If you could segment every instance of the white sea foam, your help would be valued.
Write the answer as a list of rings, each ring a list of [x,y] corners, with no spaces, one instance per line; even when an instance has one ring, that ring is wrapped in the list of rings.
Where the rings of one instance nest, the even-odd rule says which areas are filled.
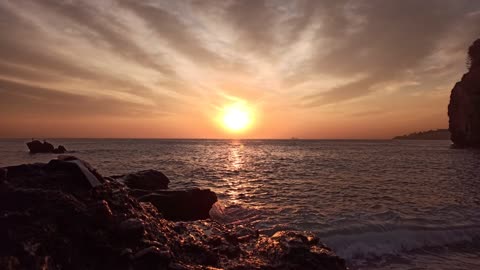
[[[334,249],[339,256],[351,261],[365,259],[372,259],[384,256],[398,256],[404,253],[431,248],[442,247],[465,244],[472,245],[475,240],[480,238],[480,226],[459,226],[455,227],[433,228],[427,228],[415,227],[399,228],[389,231],[377,231],[363,232],[356,234],[336,232],[336,234],[322,237],[321,240]]]

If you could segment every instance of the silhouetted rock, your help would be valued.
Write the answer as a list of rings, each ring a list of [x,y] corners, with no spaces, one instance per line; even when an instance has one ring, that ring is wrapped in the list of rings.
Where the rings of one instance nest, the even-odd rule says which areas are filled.
[[[292,232],[283,232],[270,237],[260,234],[255,230],[235,225],[223,225],[210,220],[183,222],[175,222],[164,219],[152,203],[139,201],[130,195],[128,187],[112,178],[101,176],[84,161],[84,166],[101,184],[93,187],[86,178],[83,171],[70,162],[74,157],[66,157],[46,164],[40,163],[7,167],[1,170],[7,172],[0,186],[0,269],[117,269],[121,270],[158,269],[300,269],[346,270],[344,261],[323,245],[314,237],[304,233]]]
[[[451,135],[448,129],[438,129],[436,130],[431,130],[422,132],[418,132],[412,133],[407,135],[397,136],[392,139],[397,140],[449,140],[451,136]]]
[[[165,176],[162,172],[154,170],[146,170],[124,175],[114,176],[110,176],[113,178],[124,182],[129,188],[134,189],[149,190],[151,191],[161,189],[167,189],[170,182],[167,176]]]
[[[451,133],[451,139],[456,147],[480,147],[480,39],[477,39],[469,49],[469,70],[455,86],[452,91],[448,108],[449,122],[449,129]]]
[[[207,189],[190,189],[192,190],[172,191],[157,191],[154,193],[142,196],[138,198],[139,201],[150,202],[159,210],[166,219],[173,220],[197,220],[210,218],[209,212],[213,204],[217,201],[217,197],[215,193]]]
[[[55,149],[54,148],[53,153],[60,154],[62,154],[68,151],[66,149],[63,145],[60,145]]]
[[[55,153],[59,154],[64,153],[67,151],[65,147],[61,145],[56,148],[51,144],[45,141],[43,143],[37,140],[31,140],[33,141],[27,143],[30,153],[34,154],[37,153]]]

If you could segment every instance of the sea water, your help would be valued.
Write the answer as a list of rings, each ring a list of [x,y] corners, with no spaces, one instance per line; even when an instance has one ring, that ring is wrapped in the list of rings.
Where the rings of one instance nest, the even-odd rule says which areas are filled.
[[[52,139],[51,143],[64,145],[77,156],[89,162],[105,176],[147,169],[161,170],[171,179],[171,188],[197,187],[210,188],[216,192],[220,201],[215,216],[221,222],[248,224],[267,234],[284,229],[313,231],[340,256],[346,259],[351,269],[480,269],[480,150],[450,149],[450,141],[401,141],[383,140],[374,141],[310,140],[200,140]],[[0,167],[24,163],[46,162],[57,156],[53,154],[28,155],[25,140],[0,140]]]

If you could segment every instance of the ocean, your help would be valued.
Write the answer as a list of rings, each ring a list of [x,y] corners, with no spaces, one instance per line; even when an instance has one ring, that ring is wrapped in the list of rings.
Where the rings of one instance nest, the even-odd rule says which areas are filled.
[[[53,139],[49,142],[63,145],[77,156],[87,161],[106,176],[147,169],[162,170],[171,180],[170,188],[198,187],[209,188],[216,192],[220,201],[211,214],[220,222],[250,224],[266,234],[285,229],[313,231],[340,256],[346,259],[351,269],[480,269],[480,150],[450,149],[450,141],[330,140],[177,140],[133,139]],[[0,167],[25,163],[46,162],[57,156],[53,154],[30,155],[25,145],[26,139],[0,140]]]

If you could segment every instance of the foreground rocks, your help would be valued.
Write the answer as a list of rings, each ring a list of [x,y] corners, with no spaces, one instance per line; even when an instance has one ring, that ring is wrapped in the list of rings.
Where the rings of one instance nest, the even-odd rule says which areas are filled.
[[[163,189],[167,189],[170,182],[167,176],[165,176],[162,172],[154,170],[145,170],[129,174],[116,176],[110,176],[113,178],[120,181],[124,182],[129,188],[133,189],[154,190]]]
[[[279,232],[271,237],[262,235],[249,227],[219,224],[209,219],[184,222],[167,220],[162,212],[170,197],[174,200],[176,195],[155,194],[164,196],[161,204],[137,200],[126,185],[112,178],[100,176],[88,163],[69,157],[64,157],[45,164],[33,164],[8,167],[0,170],[0,269],[346,269],[344,261],[336,256],[329,248],[322,245],[315,236],[300,232]],[[189,191],[181,194],[190,198],[192,204],[210,203],[201,201],[208,197],[193,195],[199,191]],[[185,211],[180,207],[175,211]]]
[[[164,216],[166,218],[170,220],[196,220],[209,218],[209,212],[213,204],[217,201],[217,197],[215,193],[209,190],[195,189],[190,190],[170,191],[157,191],[153,193],[138,197],[139,201],[152,203]]]
[[[448,108],[449,122],[449,129],[452,135],[451,138],[455,146],[463,148],[464,147],[480,147],[480,39],[477,39],[469,49],[468,54],[470,63],[469,70],[455,86],[452,91]]]
[[[43,143],[37,140],[31,140],[33,141],[27,143],[30,153],[34,154],[39,153],[51,153],[62,154],[66,152],[67,151],[65,147],[61,145],[60,145],[56,148],[51,144],[45,141]]]

